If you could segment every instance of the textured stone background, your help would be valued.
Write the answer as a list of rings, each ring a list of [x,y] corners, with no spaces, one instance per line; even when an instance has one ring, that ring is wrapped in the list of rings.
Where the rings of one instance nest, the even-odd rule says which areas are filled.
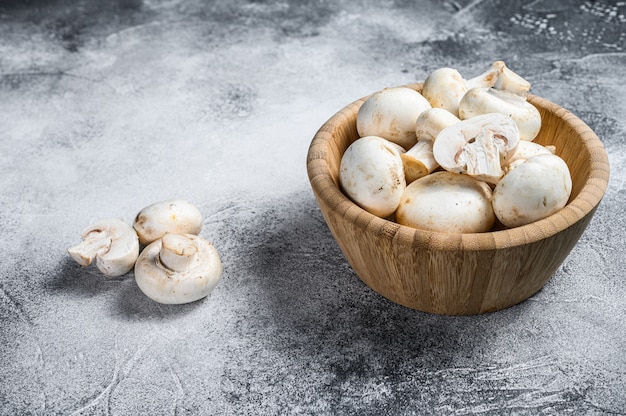
[[[341,1],[59,0],[0,1],[0,8],[0,413],[7,415],[367,414],[378,415],[427,414],[626,414],[626,289],[625,274],[626,126],[626,2],[567,0]],[[499,58],[532,82],[534,92],[571,110],[597,131],[609,154],[613,174],[605,197],[583,238],[545,288],[526,302],[498,313],[469,317],[433,316],[392,304],[364,286],[346,262],[325,225],[309,187],[305,165],[307,146],[319,126],[345,104],[381,88],[418,81],[440,66],[454,66],[469,78],[481,72]],[[151,203],[174,197],[191,200],[206,217],[201,235],[217,245],[225,267],[222,280],[209,299],[175,308],[154,303],[140,292],[131,275],[106,280],[93,267],[82,268],[71,261],[64,249],[80,241],[80,230],[96,219],[115,216],[131,222],[138,210]]]

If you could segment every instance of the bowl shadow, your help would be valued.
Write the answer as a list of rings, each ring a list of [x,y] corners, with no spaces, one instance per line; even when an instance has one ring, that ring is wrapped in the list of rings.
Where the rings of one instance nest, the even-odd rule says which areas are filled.
[[[264,239],[245,254],[250,258],[247,272],[259,278],[256,294],[262,299],[257,302],[267,308],[260,313],[267,315],[272,334],[268,338],[272,347],[284,355],[295,356],[299,360],[324,366],[332,381],[330,389],[341,389],[341,384],[349,380],[372,374],[384,375],[389,381],[404,380],[420,368],[454,368],[460,357],[470,357],[484,350],[494,333],[493,328],[519,320],[534,306],[529,303],[522,303],[497,312],[479,315],[459,316],[438,315],[419,311],[397,304],[383,297],[364,284],[350,267],[329,230],[311,194],[298,193],[290,197],[288,201],[275,201],[269,205],[283,205],[280,217],[260,215],[266,220]],[[258,224],[251,223],[251,227],[258,228]]]

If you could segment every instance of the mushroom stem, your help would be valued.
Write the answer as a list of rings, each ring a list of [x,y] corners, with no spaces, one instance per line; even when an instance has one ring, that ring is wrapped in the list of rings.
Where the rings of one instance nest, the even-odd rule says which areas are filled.
[[[410,149],[401,155],[404,169],[405,177],[407,184],[434,171],[439,165],[434,158],[433,153],[433,140],[424,139],[424,140],[419,141]]]
[[[401,156],[403,162],[405,177],[407,184],[434,171],[439,165],[433,155],[433,146],[437,136],[444,128],[461,121],[455,115],[444,109],[440,108],[431,108],[423,111],[418,117],[416,121],[416,135],[418,142],[404,153]]]
[[[489,88],[495,85],[501,72],[501,68],[495,61],[488,70],[481,74],[477,76],[470,79],[466,80],[466,86],[467,90],[477,87]]]
[[[170,270],[177,272],[182,272],[191,269],[193,264],[197,259],[198,248],[194,242],[187,236],[180,234],[175,234],[167,233],[161,238],[162,246],[159,255],[160,260],[163,266]]]
[[[112,239],[109,233],[102,231],[93,231],[85,236],[85,239],[80,243],[67,249],[68,252],[73,259],[79,264],[84,267],[90,265],[97,255],[107,252],[110,248],[112,243]]]
[[[503,61],[495,61],[487,71],[466,81],[467,89],[469,90],[476,87],[487,88],[491,88],[492,87],[501,90],[506,90],[515,94],[524,96],[530,89],[530,83],[519,75],[507,67]]]

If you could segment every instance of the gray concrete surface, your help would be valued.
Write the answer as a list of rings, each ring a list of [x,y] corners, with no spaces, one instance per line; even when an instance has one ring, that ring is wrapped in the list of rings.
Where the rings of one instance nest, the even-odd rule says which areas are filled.
[[[362,415],[565,414],[626,415],[626,286],[625,275],[626,125],[626,3],[574,0],[334,1],[66,0],[0,1],[0,413],[4,415],[224,415],[357,414]],[[534,91],[574,112],[595,130],[607,148],[613,171],[609,188],[590,226],[566,261],[542,291],[520,305],[496,313],[470,317],[433,316],[395,305],[366,288],[349,267],[325,225],[309,188],[305,165],[307,146],[319,126],[342,106],[377,89],[423,80],[431,70],[453,65],[469,77],[479,73],[498,58],[531,81]],[[167,198],[184,198],[198,205],[205,218],[202,236],[214,242],[224,261],[223,279],[208,299],[178,307],[155,304],[139,291],[131,274],[112,280],[70,261],[65,249],[79,241],[81,229],[98,218],[118,217],[130,222],[141,207]]]

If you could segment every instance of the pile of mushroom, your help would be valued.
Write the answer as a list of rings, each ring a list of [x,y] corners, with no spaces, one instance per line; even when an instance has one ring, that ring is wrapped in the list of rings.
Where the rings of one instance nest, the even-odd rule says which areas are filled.
[[[134,269],[135,279],[140,290],[150,298],[160,303],[173,304],[189,303],[206,297],[218,283],[222,273],[222,265],[218,252],[210,242],[198,236],[202,227],[202,216],[197,207],[185,200],[171,199],[152,204],[139,211],[134,220],[132,227],[120,219],[107,219],[96,222],[85,229],[82,234],[83,242],[68,249],[68,253],[76,262],[85,267],[89,265],[95,260],[98,268],[104,275],[112,277],[121,276]],[[140,244],[145,248],[140,252]]]
[[[454,233],[477,233],[503,227],[508,228],[520,226],[547,217],[565,206],[571,194],[572,182],[567,164],[556,153],[556,148],[533,142],[541,128],[541,113],[525,98],[531,84],[511,70],[501,61],[495,61],[485,73],[466,81],[456,69],[441,68],[434,71],[425,79],[421,93],[407,87],[386,88],[368,97],[358,111],[356,125],[359,136],[346,150],[340,162],[339,183],[344,193],[358,205],[370,213],[412,227],[432,231]]]

